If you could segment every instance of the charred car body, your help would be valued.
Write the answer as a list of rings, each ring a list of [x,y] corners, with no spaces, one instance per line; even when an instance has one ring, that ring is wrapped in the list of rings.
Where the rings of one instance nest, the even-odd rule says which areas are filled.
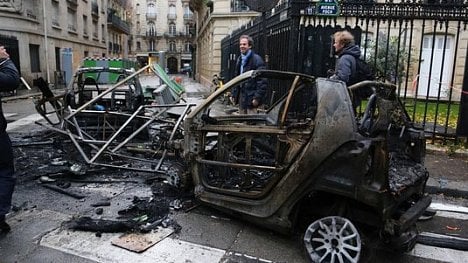
[[[425,143],[423,131],[414,126],[395,93],[394,86],[375,82],[363,82],[350,89],[373,85],[376,93],[370,98],[362,118],[358,122],[353,111],[350,93],[342,82],[291,73],[268,71],[254,71],[242,75],[225,84],[224,89],[215,93],[202,104],[192,111],[185,121],[185,153],[195,186],[195,194],[201,201],[235,213],[271,229],[289,231],[301,220],[317,219],[306,230],[304,240],[308,253],[314,262],[327,262],[341,259],[345,262],[358,262],[361,244],[359,233],[354,224],[369,224],[381,230],[381,234],[400,247],[411,248],[415,241],[414,223],[431,203],[430,197],[424,195],[424,188],[429,175],[424,167]],[[276,101],[264,113],[256,115],[241,115],[223,114],[229,110],[216,108],[216,97],[253,78],[267,78],[270,86],[289,87],[288,92]]]
[[[363,82],[347,88],[343,82],[288,72],[262,70],[247,72],[235,78],[213,93],[199,105],[185,104],[156,105],[147,101],[137,105],[132,102],[133,108],[125,107],[125,111],[98,110],[89,108],[123,83],[131,79],[131,75],[83,104],[73,106],[74,101],[70,91],[63,96],[64,102],[60,125],[53,128],[70,137],[88,164],[156,173],[181,187],[193,186],[195,195],[200,201],[277,231],[286,232],[303,227],[305,248],[312,261],[317,262],[339,261],[344,262],[358,262],[361,251],[361,224],[380,230],[381,237],[400,248],[409,249],[414,245],[416,235],[415,222],[430,204],[431,198],[423,194],[428,175],[424,167],[425,143],[423,131],[414,126],[395,93],[394,85],[377,82]],[[225,105],[225,93],[257,78],[264,78],[273,92],[267,108],[254,115],[240,115],[236,113],[237,106]],[[362,118],[355,117],[350,90],[370,86],[376,91],[369,99]],[[78,119],[84,116],[89,120],[89,114],[101,116],[93,129]],[[117,115],[121,119],[112,128],[104,116]],[[132,165],[109,163],[117,158],[132,161]],[[179,115],[166,114],[169,108],[182,107]],[[135,162],[143,163],[140,167]]]

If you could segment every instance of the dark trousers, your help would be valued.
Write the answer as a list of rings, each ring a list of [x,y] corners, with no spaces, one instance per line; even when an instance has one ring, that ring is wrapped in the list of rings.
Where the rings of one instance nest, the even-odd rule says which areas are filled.
[[[1,217],[8,213],[10,209],[12,196],[15,184],[14,171],[13,152],[10,139],[7,133],[3,132],[4,133],[0,133],[0,217]]]

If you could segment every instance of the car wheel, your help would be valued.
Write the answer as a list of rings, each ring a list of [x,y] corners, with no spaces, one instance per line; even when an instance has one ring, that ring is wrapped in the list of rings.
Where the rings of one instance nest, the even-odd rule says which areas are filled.
[[[361,250],[361,240],[360,235],[357,229],[348,219],[337,216],[329,216],[317,220],[310,224],[304,234],[304,244],[308,255],[312,262],[353,262],[357,263],[359,261]]]

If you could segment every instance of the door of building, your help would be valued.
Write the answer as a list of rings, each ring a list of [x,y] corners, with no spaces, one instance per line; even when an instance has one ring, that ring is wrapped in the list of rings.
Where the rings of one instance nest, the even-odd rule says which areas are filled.
[[[418,97],[424,97],[428,96],[434,98],[440,97],[441,98],[448,98],[448,92],[451,86],[451,79],[453,64],[453,45],[454,41],[452,36],[438,35],[425,35],[423,41],[423,46],[421,58],[421,68],[419,78]]]

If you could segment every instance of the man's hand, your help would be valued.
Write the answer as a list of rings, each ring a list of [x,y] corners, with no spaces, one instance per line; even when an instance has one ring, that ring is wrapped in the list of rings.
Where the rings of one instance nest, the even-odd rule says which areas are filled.
[[[257,99],[253,99],[252,101],[252,105],[255,107],[257,107],[259,105],[259,101],[258,103]]]

